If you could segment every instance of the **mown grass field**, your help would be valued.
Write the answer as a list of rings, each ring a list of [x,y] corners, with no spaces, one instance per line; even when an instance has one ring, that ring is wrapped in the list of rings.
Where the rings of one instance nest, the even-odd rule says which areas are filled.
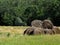
[[[0,45],[60,45],[60,35],[59,34],[53,35],[33,35],[35,36],[22,35],[24,30],[29,27],[25,27],[21,26],[22,27],[18,26],[13,26],[15,27],[11,26],[0,26]]]

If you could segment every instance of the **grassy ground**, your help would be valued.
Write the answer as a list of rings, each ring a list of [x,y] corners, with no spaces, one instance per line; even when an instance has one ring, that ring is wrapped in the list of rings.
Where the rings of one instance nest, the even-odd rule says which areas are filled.
[[[60,45],[60,35],[55,34],[57,35],[40,35],[36,36],[38,35],[32,36],[22,35],[24,30],[28,27],[25,27],[21,26],[23,27],[17,26],[13,26],[15,27],[9,26],[0,26],[0,45]]]

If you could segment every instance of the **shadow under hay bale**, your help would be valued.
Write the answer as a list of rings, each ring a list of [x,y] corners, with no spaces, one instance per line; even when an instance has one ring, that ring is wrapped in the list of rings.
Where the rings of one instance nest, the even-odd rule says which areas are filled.
[[[42,21],[40,20],[34,20],[31,22],[31,26],[35,27],[39,27],[42,28]]]
[[[46,29],[53,29],[53,23],[49,20],[44,20],[42,24],[43,28]]]

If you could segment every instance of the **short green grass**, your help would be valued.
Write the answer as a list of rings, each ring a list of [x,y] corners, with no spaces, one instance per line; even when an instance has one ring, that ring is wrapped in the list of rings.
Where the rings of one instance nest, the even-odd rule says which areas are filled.
[[[17,27],[17,26],[16,27],[9,27],[9,26],[7,27],[7,26],[3,26],[3,29],[2,26],[0,26],[0,29],[2,29],[2,30],[0,30],[1,32],[0,32],[0,45],[60,45],[60,34],[56,34],[56,35],[32,35],[32,36],[30,35],[29,37],[28,35],[22,35],[22,33],[21,32],[23,32],[25,28],[27,28],[27,27]],[[12,28],[11,30],[10,28]],[[7,31],[6,29],[8,29]],[[20,33],[19,31],[21,31]],[[20,30],[20,29],[22,29]],[[16,33],[16,32],[18,32]],[[16,31],[17,30],[17,31]],[[21,31],[22,30],[22,31]]]
[[[35,36],[37,35],[33,36],[29,36],[25,35],[26,36],[21,35],[23,36],[20,35],[18,36],[14,37],[16,36],[12,37],[3,37],[1,38],[0,36],[0,45],[60,45],[60,35],[41,35]]]

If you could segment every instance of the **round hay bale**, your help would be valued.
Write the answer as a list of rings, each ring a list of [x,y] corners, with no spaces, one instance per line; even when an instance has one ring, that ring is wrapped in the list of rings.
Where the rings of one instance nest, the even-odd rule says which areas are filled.
[[[26,29],[23,34],[25,35],[25,34],[29,35],[33,35],[33,33],[35,29],[34,27],[30,27]]]
[[[38,35],[41,34],[39,35],[44,34],[44,32],[43,28],[36,28],[34,31],[34,35]]]
[[[51,29],[44,29],[44,34],[55,34],[53,30]]]
[[[44,20],[42,24],[43,28],[46,29],[53,29],[53,23],[49,20]]]
[[[56,34],[60,34],[60,30],[59,27],[54,26],[52,30],[54,30]]]
[[[31,26],[36,27],[41,27],[42,29],[42,21],[40,20],[34,20],[31,22]]]

